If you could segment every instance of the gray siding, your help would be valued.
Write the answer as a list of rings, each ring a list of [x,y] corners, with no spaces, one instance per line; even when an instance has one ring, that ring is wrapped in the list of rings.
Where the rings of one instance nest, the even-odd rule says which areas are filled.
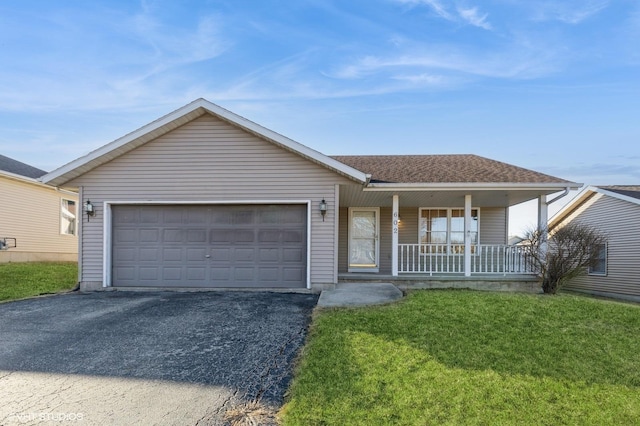
[[[493,208],[485,207],[480,209],[480,244],[507,244],[508,240],[508,236],[507,209],[501,207]]]
[[[213,202],[311,200],[311,283],[332,283],[334,279],[334,227],[335,185],[351,182],[325,168],[212,116],[206,115],[187,124],[95,169],[72,181],[69,186],[83,187],[83,196],[97,206],[97,215],[88,222],[83,222],[82,282],[101,282],[103,265],[103,201],[200,201]],[[329,209],[324,222],[318,211],[318,204],[323,197],[329,203]]]
[[[603,195],[591,203],[577,210],[566,219],[595,227],[607,236],[608,242],[607,276],[585,275],[577,278],[568,283],[567,288],[581,291],[617,294],[629,296],[640,296],[640,246],[638,242],[640,238],[640,205]]]
[[[480,208],[480,244],[506,244],[507,240],[507,209],[500,207],[495,208]],[[391,207],[381,207],[380,212],[380,274],[391,274]],[[418,240],[418,229],[419,209],[414,207],[400,207],[399,244],[416,244]],[[339,246],[339,273],[347,272],[348,266],[348,208],[344,207],[340,209]]]
[[[346,273],[348,270],[348,223],[349,216],[347,207],[340,207],[339,212],[338,253],[338,273]]]

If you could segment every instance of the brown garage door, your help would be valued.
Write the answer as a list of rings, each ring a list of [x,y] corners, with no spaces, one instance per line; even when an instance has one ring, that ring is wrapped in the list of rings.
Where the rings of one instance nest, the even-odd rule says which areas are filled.
[[[262,287],[298,288],[306,286],[307,232],[307,205],[117,205],[112,207],[112,282],[114,286],[131,287]]]

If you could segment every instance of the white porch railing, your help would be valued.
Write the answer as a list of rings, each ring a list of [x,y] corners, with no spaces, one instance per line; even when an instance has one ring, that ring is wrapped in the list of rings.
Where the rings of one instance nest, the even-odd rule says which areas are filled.
[[[464,273],[464,245],[430,244],[398,244],[398,273],[424,273],[431,274]],[[495,245],[481,245],[471,245],[471,274],[529,274],[533,273],[525,248],[521,246]]]

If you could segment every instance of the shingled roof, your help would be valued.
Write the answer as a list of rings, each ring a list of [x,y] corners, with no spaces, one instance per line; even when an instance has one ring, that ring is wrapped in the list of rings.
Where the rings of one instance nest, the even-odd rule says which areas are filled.
[[[628,185],[615,185],[611,186],[598,186],[599,188],[613,192],[633,198],[640,199],[640,186]]]
[[[21,162],[2,155],[0,155],[0,170],[8,172],[13,174],[31,178],[36,179],[46,174],[47,172],[43,170],[37,168]]]
[[[463,154],[465,155],[384,155],[362,156],[332,156],[332,158],[372,176],[371,182],[376,183],[566,183],[571,183],[562,179],[516,166],[475,155]]]

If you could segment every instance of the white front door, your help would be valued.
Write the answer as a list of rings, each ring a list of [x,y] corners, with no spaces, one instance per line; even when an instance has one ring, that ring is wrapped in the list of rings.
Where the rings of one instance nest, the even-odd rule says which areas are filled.
[[[378,272],[379,268],[379,208],[349,208],[349,272]]]

